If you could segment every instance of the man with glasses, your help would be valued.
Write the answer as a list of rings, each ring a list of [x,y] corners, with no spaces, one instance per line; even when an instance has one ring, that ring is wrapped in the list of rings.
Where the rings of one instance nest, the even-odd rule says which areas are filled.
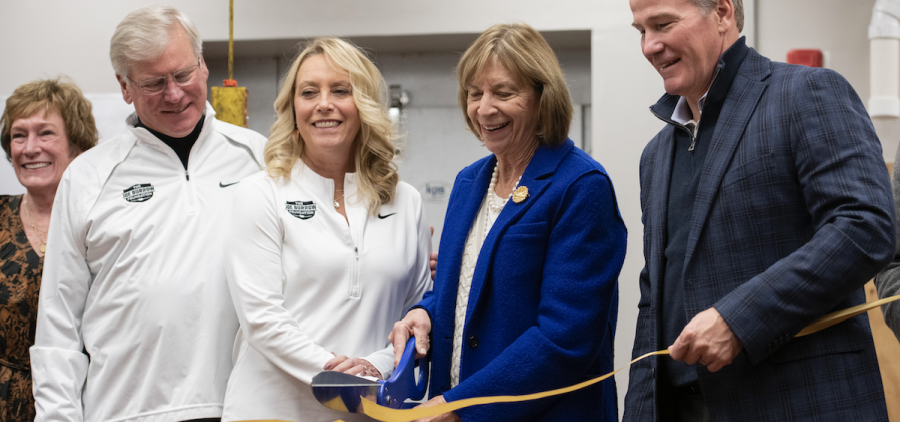
[[[220,417],[226,385],[232,365],[231,351],[238,325],[222,268],[222,234],[229,218],[235,182],[262,169],[264,136],[217,120],[206,100],[208,71],[202,57],[202,44],[197,30],[187,17],[171,7],[154,6],[132,12],[119,24],[112,38],[110,55],[125,101],[134,104],[136,112],[127,119],[127,129],[71,163],[57,191],[44,265],[35,346],[30,350],[38,421],[154,421],[215,420]]]

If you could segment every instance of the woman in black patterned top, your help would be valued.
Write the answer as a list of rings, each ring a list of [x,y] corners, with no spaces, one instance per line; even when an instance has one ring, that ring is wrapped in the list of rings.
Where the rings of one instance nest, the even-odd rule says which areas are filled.
[[[96,144],[98,136],[89,101],[84,98],[79,88],[72,83],[57,79],[35,81],[21,86],[8,98],[0,123],[0,143],[13,167],[18,180],[26,189],[26,194],[16,196],[0,195],[0,421],[33,421],[35,414],[30,367],[29,348],[34,343],[35,326],[44,252],[53,201],[61,176],[68,165],[77,155]]]

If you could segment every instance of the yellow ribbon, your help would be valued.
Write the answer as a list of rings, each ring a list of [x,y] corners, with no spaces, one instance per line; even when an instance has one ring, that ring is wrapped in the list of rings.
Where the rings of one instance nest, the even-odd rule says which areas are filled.
[[[651,352],[633,360],[627,365],[605,375],[571,386],[539,393],[516,396],[500,396],[471,398],[447,403],[431,407],[419,407],[411,409],[393,409],[381,406],[368,400],[362,400],[363,413],[375,419],[386,422],[404,422],[426,417],[434,416],[453,411],[466,407],[483,404],[518,402],[538,399],[570,392],[595,384],[608,378],[636,362],[653,355],[668,355],[668,350]]]
[[[640,356],[621,368],[602,376],[567,387],[538,393],[516,396],[500,396],[471,398],[447,403],[431,407],[419,407],[411,409],[394,409],[382,406],[362,397],[362,403],[363,413],[370,417],[383,422],[405,422],[438,415],[474,405],[517,402],[532,400],[568,393],[601,382],[635,363],[648,357],[656,355],[669,355],[669,350],[661,350]],[[885,304],[900,299],[900,295],[897,295],[828,314],[816,320],[798,333],[795,337],[799,337],[812,334],[837,324],[857,315]],[[243,421],[246,422],[286,422],[273,420]]]
[[[866,303],[842,310],[827,314],[816,320],[798,333],[795,337],[800,337],[814,333],[837,324],[862,313],[894,301],[900,299],[900,295],[896,295],[872,302]]]

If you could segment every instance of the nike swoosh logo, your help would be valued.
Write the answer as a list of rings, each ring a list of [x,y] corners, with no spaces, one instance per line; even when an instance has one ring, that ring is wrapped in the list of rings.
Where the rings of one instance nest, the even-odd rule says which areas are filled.
[[[234,185],[238,183],[240,183],[240,181],[227,184],[223,184],[220,180],[219,187],[222,188],[223,188]]]
[[[379,219],[384,219],[391,216],[396,214],[396,212],[394,213],[388,214],[383,216],[379,214],[377,215]]]

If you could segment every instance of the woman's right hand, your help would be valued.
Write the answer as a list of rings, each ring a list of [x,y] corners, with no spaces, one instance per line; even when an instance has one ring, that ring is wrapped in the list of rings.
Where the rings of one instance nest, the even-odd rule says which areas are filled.
[[[393,366],[397,366],[402,356],[407,342],[410,336],[416,337],[416,358],[421,358],[426,355],[430,347],[429,340],[429,334],[431,331],[431,321],[429,315],[424,309],[417,308],[408,312],[402,320],[395,323],[392,331],[388,339],[393,345],[395,358]]]

